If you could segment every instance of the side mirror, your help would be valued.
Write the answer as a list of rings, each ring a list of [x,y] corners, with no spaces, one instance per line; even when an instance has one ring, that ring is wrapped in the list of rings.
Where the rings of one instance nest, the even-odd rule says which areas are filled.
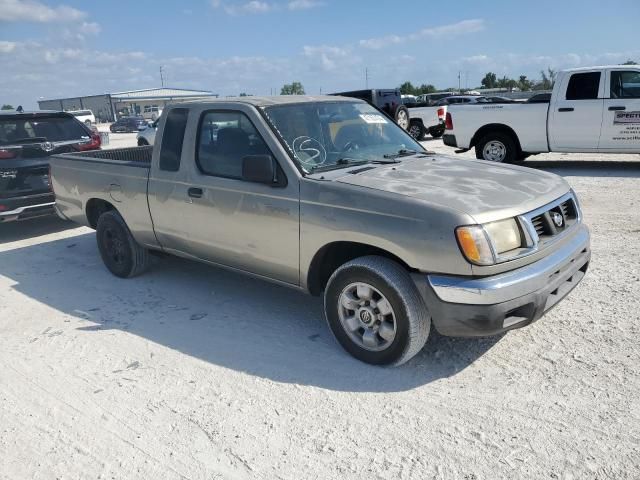
[[[276,182],[276,178],[275,163],[273,159],[270,155],[249,155],[242,158],[242,178],[247,181],[274,185]]]

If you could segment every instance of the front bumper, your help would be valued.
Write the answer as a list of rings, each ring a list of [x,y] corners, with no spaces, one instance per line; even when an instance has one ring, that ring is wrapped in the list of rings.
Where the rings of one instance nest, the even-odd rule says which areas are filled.
[[[488,277],[478,278],[432,275],[413,277],[425,301],[435,327],[440,334],[452,336],[479,336],[492,335],[527,325],[537,320],[565,297],[584,277],[590,261],[590,236],[587,226],[581,225],[578,231],[556,251],[539,261],[516,270]]]
[[[0,223],[18,220],[25,220],[31,218],[54,214],[55,197],[53,193],[47,193],[45,194],[34,195],[4,199],[0,199]]]

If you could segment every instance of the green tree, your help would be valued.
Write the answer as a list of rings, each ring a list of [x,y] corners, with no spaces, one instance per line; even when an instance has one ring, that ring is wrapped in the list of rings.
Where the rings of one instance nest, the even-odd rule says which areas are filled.
[[[638,63],[630,59],[625,62],[620,65],[638,65]]]
[[[532,86],[532,82],[531,81],[527,79],[526,75],[520,75],[517,84],[518,88],[522,91],[527,91],[531,90]]]
[[[541,80],[536,85],[534,89],[537,90],[549,90],[553,89],[555,82],[557,74],[558,73],[554,70],[548,67],[547,72],[541,70]]]
[[[433,93],[437,91],[437,89],[434,85],[428,84],[422,84],[421,86],[417,88],[417,94],[426,94]]]
[[[244,92],[242,92],[238,95],[241,97],[245,97],[250,96],[250,95]]]
[[[286,84],[282,87],[280,95],[304,95],[305,91],[303,85],[299,82],[295,81],[290,84]]]
[[[14,110],[14,107],[12,105],[8,104],[3,104],[1,108],[0,109],[3,110]]]
[[[401,94],[406,95],[415,95],[416,93],[416,89],[410,81],[407,81],[402,84],[401,84],[399,88],[400,88]]]
[[[497,75],[496,74],[492,72],[488,72],[482,80],[481,83],[484,88],[496,88],[498,85]]]

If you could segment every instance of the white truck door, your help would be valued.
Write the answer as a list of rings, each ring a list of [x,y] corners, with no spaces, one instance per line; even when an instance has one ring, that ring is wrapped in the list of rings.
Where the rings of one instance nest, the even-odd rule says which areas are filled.
[[[607,85],[604,102],[604,111],[602,129],[599,147],[603,152],[619,152],[640,153],[640,69],[631,67],[621,67],[607,72]]]
[[[551,151],[583,152],[596,151],[598,148],[601,131],[603,113],[604,93],[604,75],[601,70],[594,71],[583,71],[566,74],[560,79],[561,85],[556,90],[550,106],[548,132]]]

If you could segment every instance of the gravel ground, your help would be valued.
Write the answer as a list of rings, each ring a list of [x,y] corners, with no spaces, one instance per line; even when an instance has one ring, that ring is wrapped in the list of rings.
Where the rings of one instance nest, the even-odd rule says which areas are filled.
[[[100,263],[93,232],[52,218],[0,226],[0,478],[291,479],[517,479],[638,479],[640,465],[640,324],[640,156],[551,155],[539,156],[529,164],[565,175],[578,194],[593,235],[593,262],[585,280],[571,295],[538,323],[500,337],[484,339],[450,339],[433,335],[422,353],[401,368],[373,368],[350,358],[333,340],[322,319],[320,299],[202,265],[170,258],[160,260],[147,275],[128,281],[113,278]],[[125,146],[135,135],[112,135],[111,146]],[[451,153],[440,141],[428,141],[429,149]]]

